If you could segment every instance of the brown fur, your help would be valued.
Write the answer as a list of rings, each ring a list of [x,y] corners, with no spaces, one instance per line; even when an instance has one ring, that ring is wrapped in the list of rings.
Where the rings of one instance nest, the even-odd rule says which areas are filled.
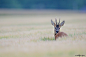
[[[53,22],[51,18],[51,23],[54,27],[55,28],[54,31],[55,40],[59,37],[67,36],[67,34],[63,32],[60,32],[61,25],[62,26],[63,26],[65,22],[66,21],[62,21],[60,24],[60,20],[59,18],[59,23],[57,25],[57,19],[55,19],[55,21],[56,23]],[[58,26],[59,26],[60,27],[58,27]],[[57,31],[56,29],[57,28]],[[57,27],[56,27],[56,26],[57,26]]]
[[[67,34],[63,32],[58,32],[55,36],[55,40],[59,37],[67,36]]]

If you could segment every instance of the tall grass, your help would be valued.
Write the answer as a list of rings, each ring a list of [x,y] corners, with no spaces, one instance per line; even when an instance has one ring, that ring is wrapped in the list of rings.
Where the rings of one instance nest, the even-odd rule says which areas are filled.
[[[86,14],[84,13],[82,13],[78,12],[80,13],[75,12],[77,13],[72,12],[68,13],[64,12],[65,13],[59,12],[60,13],[56,12],[51,13],[53,14],[47,15],[49,14],[44,15],[43,13],[43,15],[39,13],[38,14],[34,16],[35,15],[26,14],[28,15],[16,15],[18,16],[14,15],[0,16],[0,57],[76,57],[74,56],[80,54],[82,55],[86,55]],[[62,20],[65,20],[66,21],[64,26],[61,29],[61,31],[66,33],[69,35],[66,37],[58,38],[55,42],[54,33],[54,29],[50,22],[50,20],[56,18],[58,19],[60,16],[62,22]],[[28,16],[29,15],[31,16]]]

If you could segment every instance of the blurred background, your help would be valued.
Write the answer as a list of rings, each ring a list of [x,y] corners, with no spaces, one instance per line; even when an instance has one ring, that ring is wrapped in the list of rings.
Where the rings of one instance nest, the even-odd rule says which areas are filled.
[[[0,0],[0,57],[74,57],[79,54],[81,55],[85,55],[86,57],[86,0]],[[61,31],[67,33],[68,35],[68,37],[66,37],[60,38],[55,41],[54,34],[54,28],[51,24],[51,18],[54,22],[55,18],[57,18],[57,23],[59,18],[60,18],[61,22],[64,20],[66,21],[64,26],[60,29]]]
[[[86,12],[86,0],[0,0],[0,9],[35,9],[39,10],[44,9],[50,9],[63,10],[85,10]]]

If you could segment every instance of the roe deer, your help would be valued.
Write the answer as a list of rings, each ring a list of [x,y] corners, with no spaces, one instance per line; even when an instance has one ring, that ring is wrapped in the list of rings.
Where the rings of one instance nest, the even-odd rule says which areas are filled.
[[[63,32],[60,32],[61,25],[62,26],[63,26],[65,22],[66,21],[62,21],[60,24],[60,20],[59,18],[59,23],[57,25],[57,19],[55,19],[55,24],[52,20],[51,18],[51,23],[54,27],[54,32],[55,40],[59,37],[67,36],[67,34]]]

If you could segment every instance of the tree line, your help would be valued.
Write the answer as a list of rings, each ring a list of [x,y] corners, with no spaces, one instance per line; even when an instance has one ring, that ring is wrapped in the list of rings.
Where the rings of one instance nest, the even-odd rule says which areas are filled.
[[[78,10],[84,7],[86,7],[86,0],[0,0],[0,8],[3,9],[67,9],[74,10]]]

